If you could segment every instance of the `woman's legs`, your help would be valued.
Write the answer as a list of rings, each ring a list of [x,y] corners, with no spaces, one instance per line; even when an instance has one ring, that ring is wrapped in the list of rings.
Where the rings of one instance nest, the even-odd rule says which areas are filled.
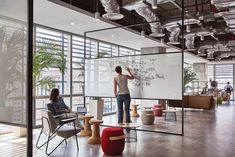
[[[123,123],[123,101],[122,96],[118,95],[117,96],[117,100],[118,114],[118,123]]]
[[[130,123],[131,122],[130,117],[130,105],[131,99],[129,94],[128,94],[124,96],[125,109],[126,117],[126,123]]]

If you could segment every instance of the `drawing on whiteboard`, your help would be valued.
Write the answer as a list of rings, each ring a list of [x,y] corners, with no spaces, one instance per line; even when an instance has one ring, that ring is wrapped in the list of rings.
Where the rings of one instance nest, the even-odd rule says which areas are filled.
[[[157,79],[164,79],[164,74],[159,74],[157,70],[156,64],[156,59],[152,59],[152,58],[144,61],[138,60],[140,59],[135,60],[117,61],[111,61],[109,66],[111,69],[109,70],[113,71],[114,68],[119,65],[120,66],[123,68],[128,67],[131,69],[135,77],[135,79],[130,81],[137,87],[140,87],[142,90],[144,86],[151,86],[151,81]]]
[[[165,99],[182,100],[182,53],[170,53],[168,54],[158,54],[142,55],[119,57],[110,58],[88,59],[85,60],[85,96],[96,97],[114,97],[114,92],[113,80],[116,75],[115,68],[117,65],[121,66],[123,70],[123,74],[127,74],[126,67],[130,68],[136,79],[128,81],[128,85],[130,94],[132,98],[158,99]],[[171,72],[173,71],[177,71],[177,73]],[[161,90],[166,89],[168,90]]]

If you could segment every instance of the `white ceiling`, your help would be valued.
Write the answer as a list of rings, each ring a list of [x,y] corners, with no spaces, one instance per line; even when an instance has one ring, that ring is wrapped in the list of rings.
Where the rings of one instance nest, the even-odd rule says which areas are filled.
[[[0,0],[0,15],[6,16],[11,18],[20,20],[25,22],[27,19],[27,0]]]
[[[62,30],[82,35],[87,31],[113,27],[117,26],[106,21],[96,21],[93,16],[93,15],[76,8],[76,11],[48,1],[46,0],[35,0],[34,3],[34,19],[35,23],[43,25]],[[139,33],[133,32],[123,29],[113,29],[108,31],[104,31],[96,33],[88,34],[88,36],[99,40],[105,41],[124,46],[140,50],[141,47],[159,47],[157,46],[167,47],[167,52],[171,52],[180,51],[180,49],[174,47],[170,47],[158,41],[148,38],[142,38]],[[75,25],[70,25],[72,21]]]

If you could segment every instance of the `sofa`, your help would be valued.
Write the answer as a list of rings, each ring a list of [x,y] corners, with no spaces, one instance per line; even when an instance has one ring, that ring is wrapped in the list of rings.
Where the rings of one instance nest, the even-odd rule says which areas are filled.
[[[182,104],[184,104],[184,108],[188,108],[201,109],[205,109],[207,110],[214,109],[215,105],[213,96],[198,96],[190,95],[186,95],[184,96],[183,97],[183,101],[181,100],[170,100],[168,101],[168,105],[171,107],[182,107]]]

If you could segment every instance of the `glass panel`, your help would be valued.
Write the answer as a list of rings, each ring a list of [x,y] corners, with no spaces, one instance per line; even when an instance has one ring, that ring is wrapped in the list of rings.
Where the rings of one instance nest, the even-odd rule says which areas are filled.
[[[214,65],[208,65],[208,80],[211,80],[209,79],[214,80]]]
[[[72,94],[83,94],[84,86],[84,51],[84,39],[80,37],[76,36],[73,36],[72,41]],[[94,58],[94,53],[96,52],[92,51],[92,55]],[[88,56],[90,57],[90,50]]]
[[[34,64],[35,74],[34,76],[39,79],[36,79],[36,95],[38,96],[49,95],[50,88],[57,87],[60,89],[61,94],[69,94],[70,92],[70,68],[69,70],[70,64],[70,57],[69,59],[70,53],[70,43],[69,39],[70,39],[69,35],[54,31],[38,27],[36,27],[36,49],[34,57]],[[43,62],[39,59],[37,58],[42,57],[44,58]]]
[[[72,47],[73,47],[72,49],[75,54],[74,56],[81,58],[84,58],[84,38],[82,37],[77,36],[73,36],[73,43]],[[95,58],[95,57],[97,53],[97,42],[93,40],[87,39],[86,40],[86,58]]]
[[[111,98],[105,98],[104,101],[104,108],[103,113],[117,112],[116,111],[116,100]]]
[[[72,102],[73,102],[72,106],[72,110],[75,111],[77,111],[77,107],[83,107],[84,105],[84,97],[83,96],[79,96],[77,97],[72,97]]]
[[[35,107],[35,125],[38,126],[36,125],[41,125],[41,112],[39,112],[43,109],[44,109],[48,108],[45,106],[50,102],[49,100],[49,96],[47,97],[36,97],[35,104],[36,104]]]
[[[139,51],[135,51],[135,52],[136,55],[140,55],[142,53]]]
[[[118,56],[118,46],[112,45],[112,55],[111,53],[112,57]]]
[[[125,47],[120,47],[119,50],[119,56],[120,56],[134,55],[135,53],[136,52],[132,49],[124,48]]]
[[[70,88],[71,72],[70,68],[71,64],[70,58],[71,54],[71,46],[70,35],[66,34],[56,31],[40,27],[36,27],[35,45],[36,45],[35,49],[34,58],[34,78],[36,78],[35,85],[35,92],[36,96],[35,105],[35,125],[41,125],[41,117],[40,110],[46,108],[46,104],[50,102],[49,97],[51,89],[55,87],[59,88],[61,95],[70,95]],[[64,100],[67,105],[70,106],[70,97],[65,97]],[[42,56],[43,60],[37,60]]]
[[[27,0],[21,0],[19,4],[14,1],[4,0],[1,1],[0,18],[0,79],[0,98],[1,102],[0,107],[1,114],[0,115],[0,121],[22,125],[26,125],[26,79],[27,64],[26,62],[27,52]],[[23,9],[18,9],[19,6]]]
[[[0,3],[0,102],[0,123],[3,122],[8,125],[0,125],[0,146],[1,144],[0,152],[0,156],[27,156],[26,153],[27,148],[26,146],[27,140],[25,137],[20,139],[20,141],[16,139],[15,135],[19,136],[23,129],[26,133],[27,117],[27,111],[26,113],[27,105],[27,98],[26,100],[27,92],[27,57],[28,53],[27,46],[28,46],[27,42],[28,36],[27,19],[28,1],[26,0],[12,1],[14,0],[1,0]],[[22,127],[13,127],[14,124]],[[11,133],[14,131],[14,134]]]
[[[99,42],[99,52],[98,50],[99,57],[98,55],[99,58],[106,57],[111,57],[112,53],[112,45],[107,43]]]
[[[208,79],[210,79],[214,80],[218,82],[218,88],[219,90],[223,90],[225,85],[228,83],[226,82],[230,82],[231,85],[233,85],[233,64],[220,64],[216,65],[208,65]],[[233,99],[233,93],[231,96],[231,99]]]
[[[51,66],[53,67],[46,68],[41,71],[39,79],[37,79],[37,84],[40,79],[49,78],[53,81],[54,85],[53,87],[58,87],[60,90],[62,95],[68,96],[65,99],[67,105],[70,106],[70,102],[72,102],[72,108],[74,111],[79,106],[84,104],[83,96],[84,88],[84,38],[80,36],[62,32],[55,30],[39,26],[36,26],[36,54],[43,49],[47,53],[55,53],[62,52],[66,61],[64,75],[62,73],[58,67]],[[140,52],[131,49],[125,48],[120,48],[119,46],[104,42],[87,39],[86,42],[86,58],[98,58],[98,51],[102,55],[99,57],[110,57],[119,55],[119,49],[124,53],[121,55],[132,55]],[[49,103],[48,99],[50,92],[51,88],[47,85],[38,85],[35,89],[36,96],[37,98],[35,108],[36,125],[40,124],[40,110],[46,107],[46,103]],[[105,113],[116,111],[116,106],[115,99],[106,99],[105,102]],[[89,104],[89,98],[87,98],[86,106]],[[70,94],[72,97],[72,101],[70,99]],[[72,87],[70,87],[71,83],[72,80]],[[91,70],[95,68],[92,66]],[[52,45],[56,43],[56,46]],[[92,75],[91,78],[95,78]],[[69,68],[72,66],[72,69]],[[69,92],[72,91],[72,93]]]
[[[215,80],[218,81],[218,89],[224,89],[224,85],[225,86],[227,82],[230,82],[231,85],[233,85],[233,65],[231,64],[226,64],[222,65],[215,65]]]

